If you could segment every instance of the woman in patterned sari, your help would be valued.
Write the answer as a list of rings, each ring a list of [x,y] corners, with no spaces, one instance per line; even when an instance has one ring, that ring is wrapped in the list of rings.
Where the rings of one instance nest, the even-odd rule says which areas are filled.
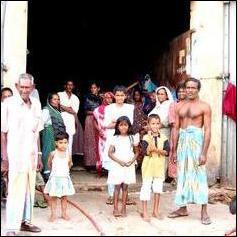
[[[132,126],[133,128],[133,132],[134,134],[138,133],[140,134],[142,132],[144,124],[147,122],[147,116],[144,112],[143,109],[144,104],[143,102],[143,98],[142,94],[140,90],[136,89],[133,94],[134,108],[134,121]]]
[[[84,138],[84,163],[88,171],[89,169],[96,167],[96,161],[100,160],[99,159],[99,153],[97,143],[98,145],[99,136],[98,132],[94,125],[95,125],[95,119],[93,113],[94,110],[101,104],[102,100],[102,99],[99,95],[99,91],[100,89],[98,85],[94,82],[90,84],[90,93],[86,95],[84,105],[84,107],[86,115],[85,123]]]
[[[100,177],[102,174],[102,159],[104,151],[106,138],[105,129],[103,125],[105,109],[106,106],[114,102],[113,101],[114,96],[112,92],[106,92],[103,97],[103,101],[101,105],[94,110],[93,113],[95,120],[95,127],[97,130],[99,134],[98,146],[99,154],[99,160],[97,160],[96,165],[96,169]]]
[[[59,97],[57,93],[52,93],[48,95],[47,104],[43,109],[42,111],[42,115],[44,124],[44,128],[41,134],[42,136],[42,153],[43,171],[43,175],[46,181],[48,179],[50,172],[47,165],[48,161],[48,156],[51,151],[55,150],[55,135],[62,132],[66,132],[66,129],[63,120],[61,116],[60,108],[59,107],[60,101]]]

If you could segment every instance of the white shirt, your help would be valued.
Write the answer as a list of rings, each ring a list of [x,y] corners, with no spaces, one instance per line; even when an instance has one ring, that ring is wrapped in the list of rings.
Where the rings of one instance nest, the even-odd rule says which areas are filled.
[[[134,157],[135,153],[134,155],[133,147],[136,146],[138,146],[139,142],[139,136],[137,135],[130,135],[130,138],[127,136],[116,135],[112,137],[110,141],[110,145],[114,146],[115,148],[114,156],[120,160],[126,162],[131,161]],[[115,162],[114,160],[113,162]]]
[[[37,152],[38,152],[37,142],[39,135],[39,131],[43,130],[43,125],[42,118],[40,102],[36,99],[30,96],[31,106],[26,105],[20,96],[17,94],[4,100],[1,107],[1,132],[7,133],[7,152],[9,164],[9,171],[22,172],[28,171],[30,169],[36,170],[38,156]]]
[[[126,136],[116,135],[112,137],[110,141],[110,145],[113,145],[115,149],[114,156],[118,159],[125,162],[131,161],[134,157],[133,146],[137,146],[139,142],[139,137],[133,136]],[[107,183],[110,184],[119,184],[124,183],[129,184],[134,183],[136,182],[135,167],[135,162],[128,167],[125,166],[123,167],[119,164],[113,160],[111,158],[110,163],[108,178]]]
[[[119,117],[123,116],[127,116],[132,124],[133,124],[134,109],[134,105],[129,104],[125,103],[121,106],[119,106],[115,103],[114,103],[105,107],[105,113],[104,117],[103,126],[107,127],[113,120],[117,120]],[[105,169],[109,169],[111,159],[109,158],[108,153],[110,142],[114,134],[115,130],[116,129],[112,128],[110,129],[106,129],[105,134],[106,132],[106,139],[104,153],[102,159],[102,164]]]
[[[114,103],[105,107],[105,112],[103,125],[106,127],[113,121],[115,120],[116,121],[119,117],[123,116],[127,116],[132,124],[133,124],[134,110],[134,105],[129,104],[125,103],[121,106],[119,106],[115,103]],[[113,137],[114,133],[115,129],[106,129],[106,134],[111,137],[112,135]]]
[[[65,152],[65,156],[63,158],[59,156],[58,152],[56,149],[53,155],[52,164],[52,168],[50,176],[66,177],[69,176],[69,156],[68,152]]]
[[[48,109],[43,109],[42,112],[42,117],[45,128],[46,127],[53,124],[52,123],[52,122],[49,111]]]
[[[64,105],[62,106],[71,107],[77,114],[79,109],[79,104],[80,104],[79,100],[77,96],[73,94],[71,94],[70,99],[68,96],[66,92],[65,91],[63,92],[58,92],[58,94],[60,98],[60,104]],[[75,124],[75,120],[74,115],[69,113],[65,111],[61,113],[64,123],[66,127],[66,132],[70,135],[74,135],[76,131]]]

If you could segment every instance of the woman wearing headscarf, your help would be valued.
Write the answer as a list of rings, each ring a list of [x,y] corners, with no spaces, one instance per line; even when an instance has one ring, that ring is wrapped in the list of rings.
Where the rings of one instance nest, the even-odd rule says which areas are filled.
[[[103,97],[103,99],[102,104],[93,111],[93,113],[95,120],[95,127],[97,130],[99,134],[98,143],[99,158],[96,163],[96,169],[99,175],[100,177],[102,173],[102,159],[105,145],[106,137],[105,129],[103,125],[105,109],[106,106],[114,102],[113,101],[114,96],[112,92],[106,92]]]
[[[60,100],[58,94],[56,93],[52,93],[48,95],[47,104],[43,109],[42,111],[42,115],[44,124],[44,128],[42,132],[42,155],[43,169],[43,173],[46,180],[49,177],[50,171],[47,164],[48,162],[48,157],[50,152],[54,150],[55,150],[55,138],[56,134],[61,133],[65,133],[66,132],[66,128],[61,115],[60,108],[59,103],[60,105]]]
[[[173,102],[173,97],[170,91],[167,87],[163,86],[161,86],[156,89],[156,104],[155,108],[148,114],[158,114],[160,118],[161,122],[161,127],[160,132],[165,135],[168,139],[170,138],[170,134],[169,117],[169,110],[170,106]]]

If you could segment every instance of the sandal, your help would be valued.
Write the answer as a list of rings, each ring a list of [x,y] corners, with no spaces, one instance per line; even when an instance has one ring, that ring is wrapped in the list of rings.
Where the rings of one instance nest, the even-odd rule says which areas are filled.
[[[34,206],[36,207],[45,208],[47,208],[48,207],[47,202],[46,204],[43,200],[40,200],[36,201],[36,202]]]
[[[134,200],[128,199],[127,198],[126,205],[136,205],[136,202]]]
[[[168,215],[168,218],[175,218],[188,216],[188,214],[187,213],[183,214],[177,211],[175,211],[173,212]]]
[[[109,197],[106,202],[106,204],[111,205],[113,205],[114,201],[113,203],[113,197]]]
[[[201,223],[205,225],[208,225],[212,223],[210,217],[208,216],[204,217],[201,218]]]

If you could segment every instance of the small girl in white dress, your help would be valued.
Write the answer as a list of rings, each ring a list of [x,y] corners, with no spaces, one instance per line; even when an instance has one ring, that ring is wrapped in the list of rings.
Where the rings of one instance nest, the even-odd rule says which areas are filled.
[[[132,136],[132,126],[130,121],[127,116],[120,116],[117,120],[115,127],[115,133],[113,137],[110,141],[110,145],[108,155],[112,159],[111,164],[111,168],[109,171],[107,183],[115,185],[114,198],[114,207],[113,214],[115,217],[122,216],[126,216],[126,205],[128,190],[128,185],[136,182],[135,165],[135,161],[138,155],[138,151],[137,147],[139,142],[139,137]],[[118,206],[119,194],[121,188],[122,190],[122,208],[120,213],[118,210]]]
[[[56,214],[55,216],[56,210],[57,198],[61,199],[62,218],[66,220],[71,219],[66,215],[67,203],[67,195],[73,195],[75,192],[70,176],[69,171],[72,165],[72,160],[68,152],[68,143],[69,135],[66,133],[61,133],[56,135],[55,140],[56,145],[56,149],[49,154],[48,166],[51,170],[50,176],[46,184],[44,191],[45,193],[49,194],[50,198],[50,203],[51,215],[49,219],[52,223],[56,218]]]

